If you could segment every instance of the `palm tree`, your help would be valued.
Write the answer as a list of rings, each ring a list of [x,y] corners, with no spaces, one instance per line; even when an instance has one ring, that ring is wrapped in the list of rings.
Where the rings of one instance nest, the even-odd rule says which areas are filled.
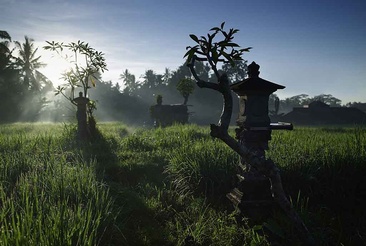
[[[142,77],[144,80],[144,85],[151,89],[151,88],[155,88],[157,85],[157,76],[153,70],[151,69],[147,70],[146,70],[144,75]]]
[[[8,51],[10,51],[8,47],[9,42],[11,42],[11,38],[9,34],[8,33],[8,32],[1,30],[0,31],[0,39],[3,40],[5,40],[0,42],[0,53],[10,52]]]
[[[163,73],[163,78],[162,78],[165,85],[168,85],[169,83],[169,81],[171,77],[171,73],[170,69],[166,67],[165,70],[164,75]]]
[[[20,83],[19,68],[18,70],[15,63],[15,59],[12,55],[12,50],[9,49],[9,45],[11,41],[11,38],[8,32],[0,30],[0,96],[1,100],[0,109],[0,121],[5,122],[11,122],[17,120],[21,112],[21,106],[22,102],[18,95],[22,95],[22,87]]]
[[[135,91],[139,88],[139,84],[136,82],[135,75],[131,74],[127,68],[121,75],[120,73],[120,79],[123,80],[124,84],[124,92],[130,95],[134,94]]]
[[[4,85],[10,81],[14,82],[11,84],[18,84],[14,81],[18,81],[19,77],[19,72],[17,68],[15,63],[14,58],[12,55],[12,50],[9,49],[9,43],[11,42],[11,38],[8,32],[0,30],[0,83]],[[4,89],[4,87],[1,88]]]
[[[24,86],[28,89],[32,91],[41,91],[43,87],[48,86],[53,83],[48,80],[46,76],[45,76],[37,70],[47,65],[41,62],[40,61],[41,56],[36,56],[36,51],[37,53],[38,48],[34,48],[34,40],[25,36],[25,43],[21,44],[20,42],[16,41],[15,42],[16,47],[19,49],[19,57],[17,58],[17,62],[21,70],[23,78]]]
[[[123,80],[123,81],[125,85],[126,86],[127,86],[129,78],[130,78],[131,74],[128,69],[125,69],[121,75],[120,73],[120,79]]]
[[[0,43],[0,69],[2,70],[6,68],[9,63],[11,56],[11,52],[8,47],[9,46],[9,42],[11,42],[11,38],[8,32],[0,30],[0,40],[2,40]]]

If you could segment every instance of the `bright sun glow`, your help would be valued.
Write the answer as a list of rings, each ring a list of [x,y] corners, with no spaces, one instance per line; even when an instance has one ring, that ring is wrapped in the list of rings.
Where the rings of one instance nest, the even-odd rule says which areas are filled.
[[[53,53],[48,51],[43,51],[41,55],[43,57],[41,58],[43,63],[47,64],[46,66],[38,70],[43,74],[50,80],[51,80],[55,88],[60,85],[66,83],[66,81],[62,80],[62,73],[63,73],[68,70],[72,67],[72,64],[59,56],[59,55],[55,54],[51,54]]]

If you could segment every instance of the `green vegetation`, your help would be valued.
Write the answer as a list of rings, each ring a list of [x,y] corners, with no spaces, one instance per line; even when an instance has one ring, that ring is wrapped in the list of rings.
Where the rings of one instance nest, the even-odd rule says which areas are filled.
[[[73,59],[69,63],[73,64],[73,68],[71,68],[67,71],[63,73],[62,78],[66,83],[66,84],[57,87],[55,95],[61,94],[72,104],[77,107],[77,118],[79,126],[79,131],[85,130],[88,128],[91,135],[94,134],[96,122],[93,113],[96,108],[96,101],[91,99],[88,93],[88,89],[96,86],[95,80],[98,80],[98,76],[106,70],[107,70],[107,65],[105,62],[104,54],[95,50],[94,48],[90,47],[88,43],[82,42],[80,40],[76,43],[72,42],[68,44],[65,44],[52,41],[53,42],[46,41],[48,45],[43,47],[45,50],[49,50],[55,52],[61,56],[64,50],[68,50],[73,53]],[[79,92],[79,97],[75,98],[75,89],[79,87],[83,92]],[[65,94],[67,90],[71,91],[69,97]],[[80,65],[80,60],[84,60],[84,64]],[[68,55],[64,55],[64,59],[67,59]]]
[[[75,117],[75,109],[69,104],[75,89],[76,96],[81,91],[91,99],[90,109],[98,108],[93,114],[97,121],[120,121],[141,126],[148,124],[153,124],[149,115],[149,107],[155,104],[155,95],[163,95],[165,104],[176,104],[181,102],[176,99],[183,96],[185,101],[189,97],[190,111],[195,113],[190,116],[190,122],[205,125],[216,122],[221,113],[222,99],[220,95],[214,91],[197,89],[192,92],[190,88],[177,89],[177,85],[182,81],[192,80],[193,76],[185,63],[173,69],[167,68],[160,74],[153,70],[147,69],[144,74],[132,74],[129,69],[121,68],[120,81],[107,81],[101,77],[101,73],[107,68],[103,53],[96,51],[89,46],[87,42],[65,43],[57,42],[46,42],[40,47],[36,47],[33,39],[27,36],[22,42],[12,40],[11,34],[4,30],[0,30],[0,97],[2,101],[0,105],[0,122],[4,123],[45,121],[58,122],[68,122]],[[236,60],[236,53],[231,54],[229,50],[236,47],[228,38],[225,42],[216,43],[213,56],[219,62],[226,56],[234,56],[232,62],[236,66],[234,67],[229,63],[217,67],[217,73],[225,73],[232,82],[240,81],[247,76],[247,65],[245,60]],[[74,68],[61,76],[67,84],[56,86],[57,81],[51,81],[40,73],[39,69],[56,61],[42,59],[39,50],[42,46],[59,53],[70,62],[70,66]],[[279,114],[290,112],[295,107],[306,105],[313,101],[318,100],[333,106],[341,106],[341,101],[329,94],[322,94],[312,97],[305,94],[280,99]],[[215,82],[217,77],[207,62],[196,60],[195,69],[198,76],[204,81]],[[210,35],[212,40],[213,35],[234,35],[237,30],[232,30],[224,34],[221,27],[215,27]],[[192,41],[201,40],[203,47],[215,45],[208,36],[206,40],[196,37]],[[342,103],[348,107],[357,107],[364,111],[366,103]],[[274,110],[276,94],[269,100],[269,109]],[[234,112],[237,111],[238,98],[234,97]],[[54,96],[55,90],[62,95]],[[97,89],[88,90],[90,86]],[[198,48],[193,46],[193,51]],[[94,102],[98,102],[96,106]]]
[[[177,89],[182,96],[183,96],[184,100],[183,104],[186,105],[188,101],[189,95],[192,94],[195,88],[195,83],[193,80],[186,78],[182,79],[181,79],[177,85]]]
[[[2,100],[0,108],[0,122],[33,121],[37,120],[38,117],[47,103],[46,94],[53,90],[52,82],[38,70],[45,66],[37,52],[38,48],[34,47],[34,40],[25,36],[25,44],[18,41],[14,41],[15,48],[10,50],[11,39],[10,35],[5,31],[0,31],[0,96]],[[17,53],[17,57],[13,56]]]
[[[225,195],[236,184],[235,176],[238,157],[223,143],[210,137],[208,128],[194,125],[178,125],[161,129],[133,129],[118,123],[99,124],[100,134],[93,139],[93,143],[75,141],[75,125],[23,124],[2,125],[0,129],[0,217],[0,245],[49,245],[270,245],[275,242],[281,245],[293,245],[300,244],[294,236],[293,229],[279,210],[275,212],[273,218],[260,225],[252,225],[248,220],[240,220]],[[281,166],[284,188],[319,245],[360,245],[365,243],[366,237],[365,187],[366,159],[366,131],[360,128],[300,128],[293,131],[274,131],[268,156]]]
[[[0,158],[0,200],[1,205],[0,212],[1,220],[0,245],[96,245],[105,233],[103,229],[113,220],[112,207],[112,200],[108,194],[108,190],[104,183],[96,179],[95,170],[95,160],[85,160],[82,155],[70,147],[71,142],[70,129],[62,130],[62,126],[21,124],[9,126],[2,126],[0,138],[0,148],[2,154]]]

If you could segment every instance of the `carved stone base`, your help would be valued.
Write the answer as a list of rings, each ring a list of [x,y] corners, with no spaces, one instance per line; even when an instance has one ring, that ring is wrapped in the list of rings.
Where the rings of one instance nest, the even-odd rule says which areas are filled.
[[[265,221],[268,217],[272,215],[273,209],[275,205],[274,201],[271,194],[270,187],[270,183],[268,179],[262,176],[252,175],[249,173],[245,173],[244,176],[238,175],[240,181],[237,188],[233,189],[230,193],[227,194],[227,198],[233,203],[234,207],[240,211],[241,216],[248,218],[251,223],[255,224],[259,224]]]

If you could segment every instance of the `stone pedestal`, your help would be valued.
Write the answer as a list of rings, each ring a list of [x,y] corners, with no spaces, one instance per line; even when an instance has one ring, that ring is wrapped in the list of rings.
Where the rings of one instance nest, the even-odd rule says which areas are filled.
[[[87,105],[89,101],[89,99],[85,97],[83,97],[83,93],[81,91],[79,94],[79,97],[75,98],[74,101],[76,103],[77,109],[76,118],[77,116],[78,126],[77,130],[78,134],[78,138],[82,139],[86,139],[88,137],[87,118]]]
[[[240,162],[237,175],[239,181],[237,187],[228,194],[227,196],[233,203],[236,208],[240,210],[241,214],[245,217],[249,218],[252,223],[257,224],[262,222],[271,215],[274,203],[271,192],[271,185],[269,179],[258,173],[256,169],[252,167],[250,163],[246,163],[243,159]],[[244,128],[240,128],[236,130],[239,142],[260,158],[265,158],[265,152],[268,148],[268,142],[271,138],[271,130],[252,131]]]

